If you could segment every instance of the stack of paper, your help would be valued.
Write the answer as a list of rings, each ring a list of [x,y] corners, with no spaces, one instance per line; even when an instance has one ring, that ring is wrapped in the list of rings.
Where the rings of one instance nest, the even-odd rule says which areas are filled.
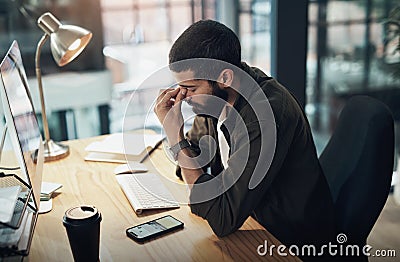
[[[52,195],[54,192],[62,187],[62,184],[57,183],[45,182],[43,181],[41,186],[41,190],[40,201],[46,201],[50,199],[51,199]]]
[[[126,134],[118,133],[110,135],[102,141],[98,142],[93,142],[84,149],[89,152],[85,159],[85,160],[90,161],[113,162],[120,163],[125,163],[128,161],[140,161],[147,154],[149,150],[157,144],[162,138],[162,136],[158,134]]]

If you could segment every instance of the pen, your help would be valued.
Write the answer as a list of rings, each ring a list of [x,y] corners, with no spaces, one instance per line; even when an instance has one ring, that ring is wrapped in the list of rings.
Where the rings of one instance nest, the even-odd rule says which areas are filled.
[[[150,149],[147,153],[139,162],[142,163],[158,148],[163,142],[166,138],[167,137],[164,137],[156,143],[153,148]]]

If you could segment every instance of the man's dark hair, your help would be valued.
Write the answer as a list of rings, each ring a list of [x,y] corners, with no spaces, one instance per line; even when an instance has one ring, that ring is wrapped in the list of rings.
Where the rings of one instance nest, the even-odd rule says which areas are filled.
[[[189,63],[174,63],[188,59],[201,58],[220,60],[238,67],[241,68],[241,48],[239,40],[235,33],[230,29],[221,23],[211,20],[201,20],[188,27],[179,37],[175,42],[170,51],[169,56],[170,70],[177,72],[181,72],[190,69],[194,71],[196,77],[207,76],[206,72],[198,72],[207,69],[212,73],[218,73],[221,71],[216,68],[211,69],[209,65],[207,65],[201,69],[190,68]]]

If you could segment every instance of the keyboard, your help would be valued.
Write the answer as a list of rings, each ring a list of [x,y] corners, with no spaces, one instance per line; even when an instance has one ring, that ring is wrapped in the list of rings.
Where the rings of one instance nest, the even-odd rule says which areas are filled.
[[[121,188],[134,210],[136,214],[141,214],[143,210],[152,209],[179,208],[179,204],[172,195],[162,182],[158,175],[150,173],[138,173],[134,174],[129,174],[117,175],[116,178]]]

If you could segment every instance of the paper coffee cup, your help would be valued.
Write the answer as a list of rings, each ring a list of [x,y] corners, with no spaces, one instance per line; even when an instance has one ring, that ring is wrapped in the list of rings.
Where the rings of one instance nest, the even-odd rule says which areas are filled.
[[[67,210],[63,218],[63,225],[65,226],[67,233],[73,256],[75,261],[99,261],[100,223],[102,219],[101,215],[94,206],[84,205],[80,205]]]

